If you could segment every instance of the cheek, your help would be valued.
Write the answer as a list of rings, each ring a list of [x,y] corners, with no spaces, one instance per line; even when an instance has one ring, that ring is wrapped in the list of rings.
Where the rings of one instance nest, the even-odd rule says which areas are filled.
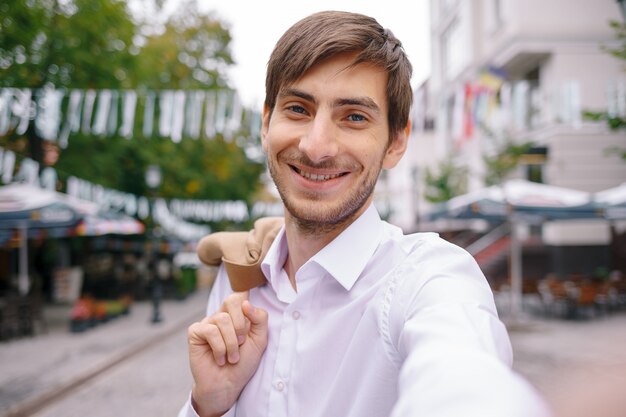
[[[373,141],[369,143],[369,146],[363,147],[360,151],[363,161],[367,164],[366,167],[378,167],[385,157],[386,153],[386,147],[381,145],[379,141]]]
[[[266,150],[270,149],[276,151],[278,151],[283,148],[289,145],[289,143],[294,141],[296,136],[293,131],[293,129],[289,129],[285,124],[277,123],[270,123],[269,127],[265,135],[264,146]]]

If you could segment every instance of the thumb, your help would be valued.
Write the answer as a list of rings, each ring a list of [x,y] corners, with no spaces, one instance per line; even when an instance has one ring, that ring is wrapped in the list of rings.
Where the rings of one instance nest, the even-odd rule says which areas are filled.
[[[267,341],[268,323],[268,312],[262,309],[254,307],[248,300],[245,300],[242,305],[242,309],[244,314],[250,322],[250,336],[258,340],[263,340]]]

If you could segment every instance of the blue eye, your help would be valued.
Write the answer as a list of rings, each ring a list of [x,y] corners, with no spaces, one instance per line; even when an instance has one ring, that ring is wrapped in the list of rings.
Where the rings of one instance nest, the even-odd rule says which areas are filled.
[[[366,120],[365,116],[364,116],[360,114],[352,114],[348,116],[348,120],[356,122],[364,121]]]
[[[296,113],[305,114],[306,112],[306,111],[302,106],[294,105],[292,106],[290,106],[289,109],[290,110]]]

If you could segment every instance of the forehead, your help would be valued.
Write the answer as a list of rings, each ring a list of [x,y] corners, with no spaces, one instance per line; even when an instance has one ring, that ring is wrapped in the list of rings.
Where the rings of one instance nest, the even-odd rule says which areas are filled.
[[[283,85],[278,95],[279,100],[284,94],[289,94],[295,90],[302,91],[313,96],[315,100],[361,97],[368,97],[375,102],[382,109],[386,109],[387,101],[387,87],[388,73],[382,68],[369,63],[354,64],[357,53],[343,53],[334,56],[314,65],[299,78],[293,82]]]

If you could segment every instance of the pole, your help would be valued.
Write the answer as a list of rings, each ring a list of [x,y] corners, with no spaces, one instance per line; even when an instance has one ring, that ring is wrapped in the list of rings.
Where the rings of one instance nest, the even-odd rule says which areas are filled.
[[[20,242],[19,257],[18,288],[19,294],[23,296],[27,294],[30,288],[28,265],[28,225],[24,222],[19,225]]]
[[[152,199],[152,204],[150,212],[151,222],[151,247],[150,254],[151,274],[152,298],[153,312],[151,321],[153,324],[160,323],[162,319],[160,311],[160,304],[162,297],[162,286],[160,277],[158,275],[158,236],[158,230],[157,221],[155,213],[156,193],[157,188],[160,186],[162,179],[161,168],[157,165],[153,164],[148,166],[145,175],[145,180],[150,192]]]
[[[518,228],[518,223],[512,218],[510,218],[510,234],[511,238],[510,245],[510,267],[511,289],[511,303],[510,308],[511,320],[516,321],[519,317],[521,312],[522,302],[522,250]]]
[[[161,280],[158,274],[158,238],[156,232],[156,228],[153,224],[152,235],[151,255],[152,271],[152,298],[153,312],[151,321],[153,324],[160,323],[162,319],[160,311],[160,303],[162,296],[162,291]]]

